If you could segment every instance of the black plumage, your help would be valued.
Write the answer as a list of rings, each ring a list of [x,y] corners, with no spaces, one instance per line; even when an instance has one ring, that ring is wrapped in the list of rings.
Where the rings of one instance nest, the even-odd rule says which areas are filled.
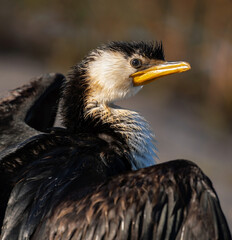
[[[82,62],[74,67],[67,82],[62,75],[55,75],[49,81],[39,82],[38,86],[45,83],[46,87],[27,96],[23,101],[33,100],[36,104],[21,106],[18,102],[19,110],[24,110],[24,118],[12,118],[11,126],[17,126],[16,121],[25,122],[38,131],[22,134],[22,142],[7,148],[0,155],[0,195],[1,199],[0,212],[3,223],[1,235],[1,239],[129,239],[232,239],[218,199],[210,181],[194,163],[184,160],[178,160],[132,171],[136,156],[139,160],[143,153],[138,145],[145,143],[140,142],[141,132],[133,132],[143,130],[147,125],[142,122],[137,125],[133,120],[135,113],[124,111],[122,115],[112,115],[121,111],[109,102],[100,103],[100,98],[92,100],[93,83],[90,78],[91,62],[98,61],[105,52],[109,52],[118,61],[120,54],[129,61],[135,54],[140,55],[148,66],[150,61],[154,61],[156,65],[165,60],[161,44],[114,42],[103,46],[91,52]],[[60,96],[59,91],[63,91],[61,101],[63,121],[65,128],[51,128],[54,122],[54,114],[57,110],[58,103]],[[104,94],[99,82],[94,90],[95,95]],[[40,114],[51,112],[45,118]],[[15,116],[15,110],[8,113]],[[131,148],[130,141],[137,149]],[[88,114],[89,109],[95,111]],[[2,106],[8,105],[4,101]],[[123,133],[129,131],[128,136]],[[134,86],[128,85],[133,90]],[[45,104],[49,98],[49,104]],[[44,121],[38,121],[42,117]]]
[[[109,50],[123,53],[126,58],[131,57],[133,54],[138,52],[141,55],[150,59],[163,60],[164,60],[164,53],[163,49],[162,42],[158,43],[159,42],[122,42],[124,41],[120,42],[116,41],[118,42],[110,42],[109,44],[105,45],[103,45],[96,50]]]

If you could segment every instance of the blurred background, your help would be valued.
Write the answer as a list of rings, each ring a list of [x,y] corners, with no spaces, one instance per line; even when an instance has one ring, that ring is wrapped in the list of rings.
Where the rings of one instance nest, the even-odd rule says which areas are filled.
[[[80,60],[90,50],[103,43],[113,40],[155,40],[163,42],[166,60],[184,60],[189,62],[192,67],[191,71],[181,74],[163,78],[147,86],[135,97],[119,104],[138,111],[151,123],[157,138],[159,151],[159,162],[180,158],[190,159],[198,164],[211,179],[218,193],[223,209],[232,230],[232,105],[232,69],[231,65],[232,55],[232,0],[145,0],[119,0],[115,1],[99,0],[94,1],[88,0],[83,1],[73,0],[33,0],[1,0],[0,19],[0,92],[7,91],[29,81],[34,77],[49,72],[59,72],[67,74],[71,66]]]

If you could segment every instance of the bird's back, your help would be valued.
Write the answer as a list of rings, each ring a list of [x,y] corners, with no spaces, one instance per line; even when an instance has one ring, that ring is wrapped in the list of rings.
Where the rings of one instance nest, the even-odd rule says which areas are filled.
[[[231,239],[230,233],[218,199],[210,181],[196,165],[186,160],[178,160],[165,163],[132,172],[128,171],[129,167],[118,163],[122,157],[120,152],[116,154],[114,149],[112,153],[107,144],[95,139],[98,145],[88,145],[90,139],[79,136],[78,143],[73,139],[57,132],[53,139],[62,137],[62,142],[66,141],[67,145],[60,148],[58,143],[43,153],[23,170],[16,182],[9,201],[1,239],[51,239],[150,239]],[[107,146],[108,152],[98,152],[96,148],[102,145]],[[91,148],[98,153],[93,159]]]

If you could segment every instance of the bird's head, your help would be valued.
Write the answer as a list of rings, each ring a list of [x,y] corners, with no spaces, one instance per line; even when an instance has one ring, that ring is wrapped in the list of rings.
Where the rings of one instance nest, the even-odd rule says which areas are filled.
[[[190,69],[190,65],[185,62],[165,62],[162,44],[157,43],[133,42],[111,42],[92,51],[78,64],[74,67],[64,88],[62,113],[64,126],[72,132],[106,133],[114,137],[127,145],[132,155],[132,165],[134,169],[154,164],[155,148],[153,142],[154,138],[149,126],[145,119],[135,112],[117,107],[112,102],[135,95],[142,87],[145,84],[155,80],[160,77]]]
[[[161,43],[131,42],[110,42],[90,52],[79,64],[75,65],[69,76],[69,80],[64,88],[63,101],[63,122],[67,128],[78,128],[86,123],[87,116],[91,116],[91,119],[98,119],[108,118],[107,110],[109,105],[115,101],[135,95],[141,89],[143,85],[155,80],[163,76],[184,71],[190,69],[190,65],[185,62],[165,62],[163,50]]]
[[[143,85],[155,80],[160,77],[190,69],[190,65],[185,62],[165,62],[163,50],[161,43],[130,42],[131,43],[123,42],[113,42],[102,46],[91,52],[84,60],[82,65],[85,69],[87,83],[89,91],[89,96],[99,103],[105,103],[112,102],[135,95],[142,87]]]

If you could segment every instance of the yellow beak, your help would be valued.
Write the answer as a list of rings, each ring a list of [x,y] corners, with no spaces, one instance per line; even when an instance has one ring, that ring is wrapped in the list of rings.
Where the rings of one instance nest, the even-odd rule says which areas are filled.
[[[192,68],[189,63],[180,61],[179,61],[175,62],[163,62],[157,65],[155,65],[147,69],[140,71],[137,72],[130,75],[133,79],[133,82],[134,86],[139,86],[144,85],[153,81],[161,77],[172,74],[186,71]]]

